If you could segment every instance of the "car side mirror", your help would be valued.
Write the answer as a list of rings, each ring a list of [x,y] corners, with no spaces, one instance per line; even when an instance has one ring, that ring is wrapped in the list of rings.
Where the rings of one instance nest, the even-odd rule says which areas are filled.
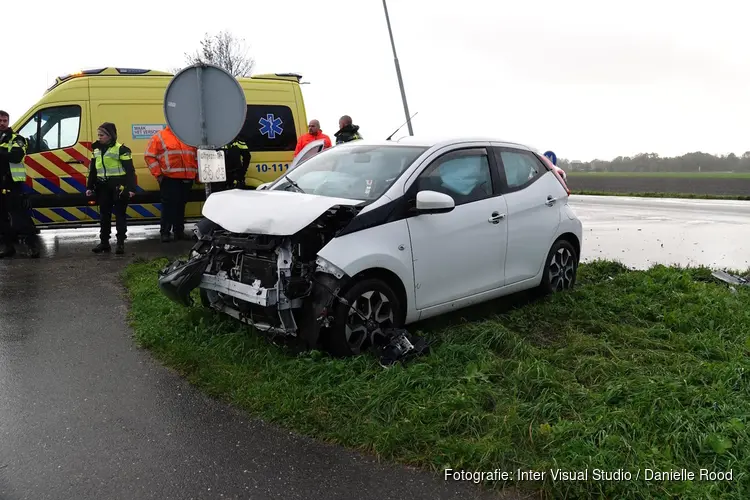
[[[455,207],[455,202],[452,197],[446,194],[433,191],[426,190],[424,191],[418,191],[416,198],[416,209],[417,215],[428,214],[437,214],[451,212]]]

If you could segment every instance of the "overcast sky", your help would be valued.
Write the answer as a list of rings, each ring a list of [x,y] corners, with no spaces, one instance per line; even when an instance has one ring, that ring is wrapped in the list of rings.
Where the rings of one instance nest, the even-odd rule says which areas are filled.
[[[415,135],[489,135],[555,151],[559,157],[584,161],[648,152],[671,156],[698,150],[715,154],[742,153],[750,149],[750,15],[750,1],[719,1],[631,0],[625,3],[596,0],[526,0],[522,2],[391,0],[388,6],[411,114],[418,112],[413,123]],[[184,52],[195,51],[204,33],[226,29],[245,39],[257,63],[256,72],[298,72],[311,84],[302,86],[309,118],[319,118],[325,133],[334,134],[340,114],[350,114],[366,138],[386,137],[405,120],[381,0],[310,0],[178,2],[131,1],[124,4],[45,0],[21,16],[15,7],[12,22],[2,23],[6,49],[15,53],[0,81],[0,107],[11,113],[11,123],[37,101],[56,76],[94,67],[115,66],[170,70],[184,64]]]

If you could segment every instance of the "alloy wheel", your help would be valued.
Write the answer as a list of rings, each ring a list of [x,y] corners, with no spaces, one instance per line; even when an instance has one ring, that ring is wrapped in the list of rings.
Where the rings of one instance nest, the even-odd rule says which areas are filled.
[[[366,340],[372,342],[375,334],[386,328],[393,327],[394,317],[391,302],[383,293],[376,291],[368,291],[359,296],[350,307],[345,327],[345,333],[347,342],[353,351],[359,352]]]
[[[570,289],[572,288],[575,275],[575,261],[572,252],[567,248],[561,247],[553,254],[549,268],[549,282],[552,290],[556,292]]]

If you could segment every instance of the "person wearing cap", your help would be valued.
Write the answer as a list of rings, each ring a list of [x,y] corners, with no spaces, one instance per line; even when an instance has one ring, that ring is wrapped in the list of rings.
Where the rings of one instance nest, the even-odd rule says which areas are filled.
[[[126,211],[129,201],[135,194],[136,177],[132,159],[132,153],[130,149],[117,141],[117,132],[116,127],[113,123],[105,122],[97,129],[98,139],[92,146],[92,158],[90,164],[86,195],[91,196],[95,195],[100,208],[100,243],[91,250],[98,253],[111,251],[110,241],[111,229],[111,218],[113,210],[116,217],[116,254],[123,254],[127,230],[127,220]]]

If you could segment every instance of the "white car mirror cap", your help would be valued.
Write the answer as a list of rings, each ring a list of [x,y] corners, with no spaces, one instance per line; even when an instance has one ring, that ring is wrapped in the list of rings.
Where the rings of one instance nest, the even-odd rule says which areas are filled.
[[[452,197],[446,194],[433,191],[421,191],[417,193],[416,202],[416,209],[419,214],[427,214],[444,213],[452,211],[455,207],[455,202]]]

